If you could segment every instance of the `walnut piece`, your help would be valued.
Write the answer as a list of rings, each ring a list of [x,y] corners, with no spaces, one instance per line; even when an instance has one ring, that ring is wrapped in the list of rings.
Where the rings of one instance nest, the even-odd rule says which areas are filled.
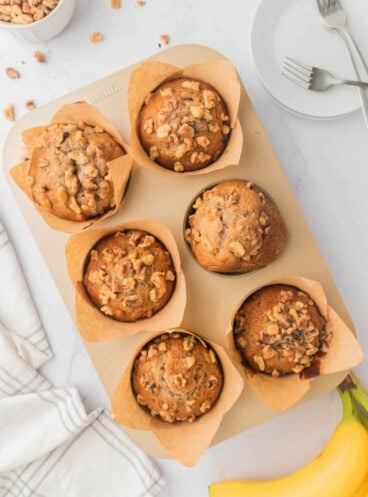
[[[16,79],[20,78],[20,73],[18,71],[11,67],[7,67],[5,71],[6,71],[7,76],[11,79]]]
[[[25,102],[25,106],[26,110],[31,110],[35,108],[36,106],[34,100],[28,100]]]
[[[97,43],[102,41],[103,39],[103,37],[101,33],[97,32],[93,32],[89,37],[91,42],[93,43]]]
[[[41,52],[37,50],[34,52],[34,56],[38,63],[44,63],[46,60],[45,55]]]
[[[3,114],[6,120],[13,121],[15,120],[14,105],[13,104],[9,104],[8,106],[3,109]]]
[[[265,363],[263,357],[259,355],[254,355],[253,358],[254,362],[256,363],[260,370],[260,371],[264,371],[265,369]]]
[[[189,356],[185,358],[184,359],[184,363],[187,370],[191,369],[194,366],[195,362],[195,358],[193,356]]]
[[[169,44],[169,35],[167,34],[162,34],[160,35],[160,39],[164,44],[168,45],[166,44]]]
[[[195,344],[195,338],[191,336],[184,339],[183,343],[183,347],[185,351],[190,351],[194,348]]]
[[[245,253],[245,250],[243,246],[240,242],[236,241],[231,241],[229,244],[229,248],[233,255],[237,257],[243,257]]]
[[[203,413],[207,412],[211,407],[211,405],[210,401],[207,400],[202,403],[200,407],[200,411]]]

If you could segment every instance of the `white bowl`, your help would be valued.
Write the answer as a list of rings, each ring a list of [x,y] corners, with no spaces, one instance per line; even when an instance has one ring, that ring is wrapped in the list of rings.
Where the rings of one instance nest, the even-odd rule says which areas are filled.
[[[59,0],[59,2],[55,9],[42,19],[29,24],[21,25],[3,21],[0,21],[0,29],[6,30],[11,33],[19,39],[24,41],[37,42],[41,42],[54,37],[60,33],[69,23],[74,12],[76,0]]]

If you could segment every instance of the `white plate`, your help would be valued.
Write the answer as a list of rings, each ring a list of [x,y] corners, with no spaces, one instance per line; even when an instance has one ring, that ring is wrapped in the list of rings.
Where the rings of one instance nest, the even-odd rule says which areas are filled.
[[[254,18],[251,35],[251,49],[258,76],[268,92],[284,107],[300,115],[315,118],[331,118],[345,115],[360,108],[359,92],[353,87],[335,87],[323,92],[313,92],[296,86],[281,75],[282,64],[285,56],[291,56],[315,66],[329,69],[338,76],[356,79],[344,43],[335,32],[324,29],[320,21],[316,0],[262,0]],[[368,7],[367,0],[341,1],[348,15],[348,26],[368,62]]]

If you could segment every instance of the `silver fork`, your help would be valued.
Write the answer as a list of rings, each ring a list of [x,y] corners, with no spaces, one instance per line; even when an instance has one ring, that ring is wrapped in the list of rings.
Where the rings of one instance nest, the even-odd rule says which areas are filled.
[[[361,75],[357,65],[357,63],[360,67],[361,72],[364,76],[364,79],[368,79],[368,68],[360,51],[355,41],[347,29],[347,16],[341,5],[339,0],[316,0],[319,12],[320,12],[324,26],[328,29],[335,30],[341,37],[345,43],[349,56],[358,79],[361,80]],[[364,117],[368,128],[368,93],[362,89],[360,89],[360,93]]]
[[[294,58],[286,56],[284,62],[282,75],[295,84],[303,88],[315,91],[323,91],[335,85],[349,85],[359,87],[368,90],[368,83],[359,81],[348,80],[337,78],[330,72],[324,69],[309,65]]]

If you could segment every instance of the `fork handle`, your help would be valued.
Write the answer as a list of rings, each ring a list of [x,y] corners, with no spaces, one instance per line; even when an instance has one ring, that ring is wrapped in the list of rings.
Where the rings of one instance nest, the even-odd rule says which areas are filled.
[[[351,35],[345,30],[341,28],[337,28],[336,31],[341,36],[345,43],[349,56],[358,79],[361,80],[361,75],[357,63],[361,66],[361,70],[365,77],[364,79],[368,79],[368,69],[363,57],[356,43]],[[368,128],[368,91],[364,90],[361,88],[359,89],[361,100],[363,113],[366,125]]]
[[[342,30],[342,33],[353,52],[356,60],[359,62],[363,73],[365,77],[368,77],[368,67],[366,62],[355,40],[351,34],[346,30]]]
[[[368,83],[366,82],[357,81],[351,80],[340,80],[340,83],[346,85],[355,86],[363,89],[364,90],[368,90]]]

